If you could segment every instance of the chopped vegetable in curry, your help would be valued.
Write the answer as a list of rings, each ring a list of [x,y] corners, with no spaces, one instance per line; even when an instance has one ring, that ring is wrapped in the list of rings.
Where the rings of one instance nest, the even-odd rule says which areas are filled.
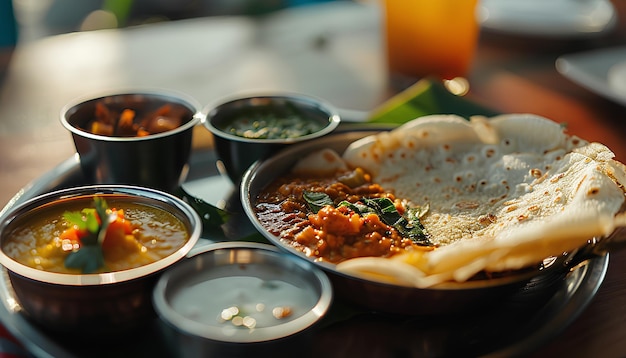
[[[367,256],[389,257],[408,249],[431,250],[435,247],[430,241],[428,234],[420,222],[420,218],[428,211],[428,206],[418,207],[396,198],[392,193],[385,192],[380,185],[372,183],[369,175],[358,168],[347,172],[340,172],[330,177],[300,178],[290,174],[277,180],[261,192],[256,201],[256,214],[262,225],[284,242],[318,260],[338,263],[351,258]]]
[[[88,123],[84,129],[94,134],[107,136],[130,137],[140,137],[172,130],[183,124],[184,116],[188,113],[187,109],[180,105],[174,104],[165,104],[150,112],[142,113],[138,110],[130,108],[116,109],[100,101],[95,103],[95,109],[94,118]]]

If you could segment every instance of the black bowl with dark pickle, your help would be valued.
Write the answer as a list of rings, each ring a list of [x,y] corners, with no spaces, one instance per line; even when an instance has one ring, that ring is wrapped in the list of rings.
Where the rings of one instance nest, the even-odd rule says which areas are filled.
[[[60,117],[63,126],[70,131],[80,158],[80,165],[87,182],[99,184],[116,184],[137,185],[172,192],[185,180],[192,148],[193,129],[201,120],[199,113],[200,105],[192,98],[182,93],[162,90],[147,90],[139,89],[126,92],[115,92],[79,98],[69,103],[61,110]]]

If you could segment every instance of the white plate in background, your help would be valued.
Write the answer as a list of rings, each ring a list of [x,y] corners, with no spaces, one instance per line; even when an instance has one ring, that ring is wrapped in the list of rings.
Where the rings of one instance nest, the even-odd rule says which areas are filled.
[[[556,67],[557,71],[577,84],[609,99],[626,106],[626,46],[620,46],[579,53],[569,54],[561,56],[556,60]]]
[[[557,38],[575,38],[599,36],[613,29],[618,21],[614,6],[607,0],[481,0],[479,13],[482,29],[509,34]]]

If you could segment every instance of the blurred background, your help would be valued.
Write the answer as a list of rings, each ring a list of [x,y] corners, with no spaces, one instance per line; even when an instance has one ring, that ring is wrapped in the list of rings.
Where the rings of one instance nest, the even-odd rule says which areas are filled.
[[[76,31],[82,31],[139,25],[149,23],[199,17],[225,15],[240,15],[261,16],[284,8],[308,5],[314,3],[349,0],[0,0],[0,12],[6,15],[12,6],[14,11],[18,32],[18,38],[20,42],[26,42],[47,36]],[[5,22],[4,27],[9,27],[8,20],[2,19],[0,23]]]

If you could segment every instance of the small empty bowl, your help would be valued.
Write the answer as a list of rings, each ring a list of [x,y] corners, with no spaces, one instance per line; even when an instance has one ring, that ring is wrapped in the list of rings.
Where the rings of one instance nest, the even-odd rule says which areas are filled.
[[[129,91],[78,99],[65,106],[61,112],[61,121],[64,127],[71,132],[80,160],[80,164],[87,182],[102,184],[124,184],[145,186],[171,192],[184,180],[192,147],[193,127],[200,122],[199,105],[192,99],[181,93],[161,91]]]
[[[272,154],[288,145],[306,141],[321,137],[334,131],[340,122],[340,116],[334,108],[320,99],[299,94],[261,94],[247,96],[235,97],[205,107],[203,112],[206,117],[205,126],[214,136],[216,154],[221,161],[228,176],[234,182],[238,182],[243,174],[254,161],[266,158]]]
[[[179,351],[175,353],[181,356],[226,356],[267,353],[277,356],[282,352],[295,353],[287,348],[299,342],[311,332],[313,326],[325,315],[332,301],[332,288],[329,280],[323,272],[304,260],[279,251],[274,246],[247,242],[229,242],[210,245],[190,255],[191,257],[161,276],[154,291],[154,305],[157,313],[165,323],[173,347],[178,347]]]

